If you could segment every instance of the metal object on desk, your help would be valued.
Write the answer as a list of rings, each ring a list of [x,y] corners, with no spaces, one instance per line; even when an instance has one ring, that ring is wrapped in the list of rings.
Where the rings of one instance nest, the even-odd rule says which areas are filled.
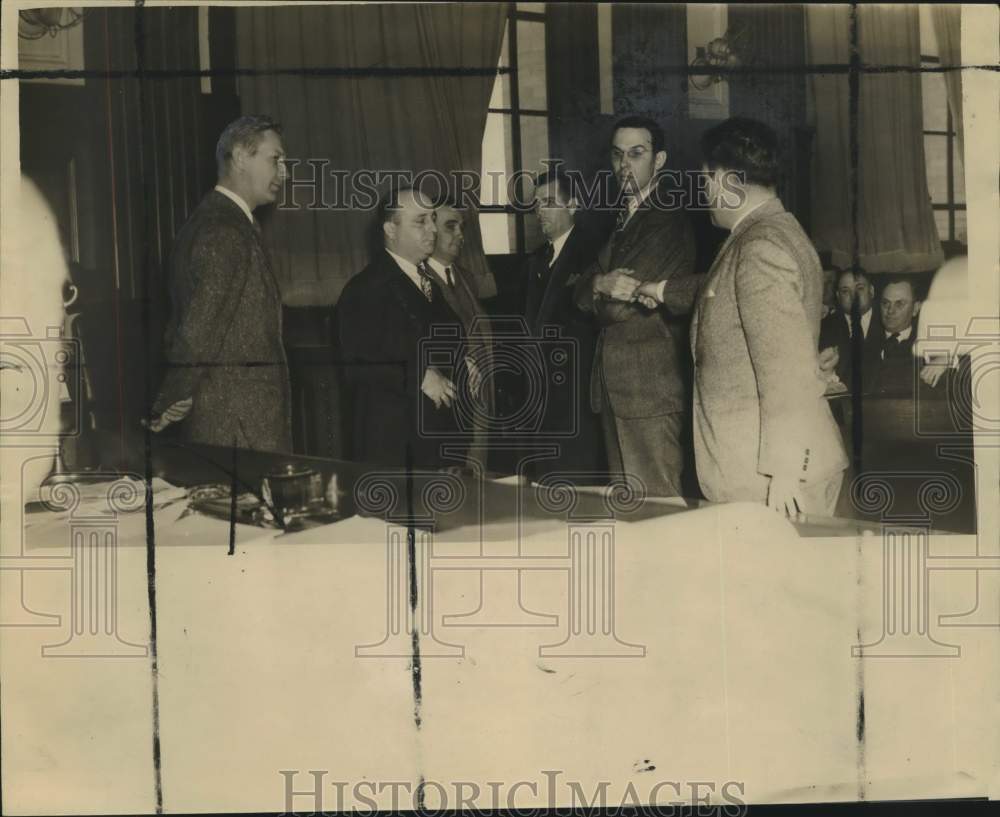
[[[332,521],[339,518],[335,475],[331,480],[330,490],[324,491],[324,482],[322,474],[310,468],[287,464],[282,471],[263,475],[261,493],[265,502],[285,529],[296,529],[304,526],[306,520]]]

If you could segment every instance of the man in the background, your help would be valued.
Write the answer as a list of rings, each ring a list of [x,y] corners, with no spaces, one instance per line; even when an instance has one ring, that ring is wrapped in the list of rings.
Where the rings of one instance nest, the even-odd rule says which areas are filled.
[[[574,296],[579,309],[594,313],[601,328],[591,382],[591,405],[601,416],[610,471],[640,479],[649,495],[674,496],[683,494],[681,478],[685,462],[683,439],[689,402],[685,325],[632,300],[640,284],[673,280],[693,274],[696,252],[692,227],[684,210],[658,206],[657,179],[667,160],[663,131],[655,121],[644,117],[626,117],[615,124],[610,149],[611,164],[625,199],[614,234],[577,285]]]
[[[836,375],[843,384],[853,391],[864,390],[864,384],[869,383],[875,372],[881,347],[881,337],[880,322],[873,309],[875,291],[868,277],[862,272],[845,271],[838,276],[836,292],[837,308],[823,319],[820,325],[819,349],[824,350],[834,348],[837,353]],[[856,350],[853,340],[855,320],[860,334]],[[857,382],[854,382],[854,373],[857,368]],[[856,306],[856,319],[853,314]],[[855,367],[855,358],[859,365]]]
[[[601,245],[601,232],[576,227],[579,204],[574,196],[570,179],[565,173],[555,170],[540,174],[535,181],[533,205],[545,242],[529,257],[526,272],[525,318],[533,338],[543,338],[546,327],[558,329],[560,337],[572,340],[576,355],[570,362],[576,377],[562,382],[557,372],[546,371],[544,420],[533,442],[546,439],[559,447],[559,455],[555,459],[536,462],[533,471],[536,476],[555,471],[579,473],[582,481],[607,469],[600,426],[589,405],[589,378],[593,366],[597,329],[593,313],[580,311],[574,302],[574,288],[583,273],[594,262]],[[543,343],[543,358],[547,365],[550,359]]]
[[[282,341],[282,303],[279,288],[253,210],[276,201],[286,177],[283,145],[278,124],[266,116],[248,115],[235,120],[223,131],[216,148],[218,184],[199,204],[177,235],[170,259],[170,287],[173,309],[167,332],[166,374],[151,412],[150,429],[157,431],[178,422],[184,438],[192,442],[283,452],[291,452],[290,391],[288,368]]]
[[[913,281],[904,277],[889,279],[883,289],[879,303],[882,331],[878,334],[879,348],[875,369],[870,385],[870,392],[883,395],[911,396],[915,393],[917,376],[931,387],[936,386],[945,370],[942,365],[925,365],[922,359],[914,359],[913,348],[916,332],[916,321],[921,305]]]
[[[463,360],[454,356],[462,345],[463,323],[449,305],[443,293],[444,285],[425,262],[435,249],[437,230],[433,205],[418,190],[391,190],[380,203],[376,221],[378,243],[368,266],[346,283],[337,307],[341,349],[349,366],[353,390],[354,460],[386,465],[431,468],[462,464],[457,457],[446,456],[441,446],[454,442],[460,434],[453,403],[474,398],[462,384],[472,385]],[[451,362],[430,366],[426,345],[436,329],[449,335],[442,345]]]
[[[470,460],[476,459],[486,468],[488,419],[493,415],[493,380],[490,375],[492,346],[487,315],[481,306],[481,286],[495,294],[495,283],[492,274],[477,277],[457,262],[465,242],[464,231],[465,215],[453,201],[438,205],[435,211],[436,237],[434,251],[427,260],[428,269],[437,276],[437,282],[444,300],[461,322],[466,338],[465,354],[474,401],[467,406],[474,431],[469,452]]]

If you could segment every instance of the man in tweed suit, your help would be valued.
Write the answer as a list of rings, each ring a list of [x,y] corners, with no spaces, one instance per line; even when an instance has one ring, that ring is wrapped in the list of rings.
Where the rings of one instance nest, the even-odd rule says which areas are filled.
[[[649,495],[680,496],[684,460],[682,439],[689,402],[685,368],[687,361],[684,321],[632,301],[639,283],[691,279],[696,255],[693,231],[685,211],[667,205],[657,187],[657,178],[667,159],[662,129],[653,121],[643,117],[628,117],[616,123],[611,144],[611,162],[626,201],[613,235],[577,285],[574,296],[579,309],[595,313],[601,327],[591,381],[591,406],[601,416],[610,470],[640,479]]]
[[[192,442],[283,452],[291,452],[290,387],[282,336],[280,292],[252,210],[276,201],[286,176],[280,127],[268,117],[249,115],[233,121],[223,132],[217,144],[218,184],[199,204],[176,236],[170,260],[170,287],[173,310],[167,331],[167,371],[151,413],[150,429],[157,432],[176,421],[184,438]]]
[[[776,136],[767,125],[735,117],[708,130],[702,139],[714,223],[731,231],[702,286],[691,327],[694,358],[694,431],[698,479],[707,498],[714,501],[758,501],[792,517],[798,512],[833,515],[847,461],[840,435],[823,395],[825,386],[816,356],[821,311],[822,271],[816,252],[795,217],[785,211],[775,193],[778,165]]]

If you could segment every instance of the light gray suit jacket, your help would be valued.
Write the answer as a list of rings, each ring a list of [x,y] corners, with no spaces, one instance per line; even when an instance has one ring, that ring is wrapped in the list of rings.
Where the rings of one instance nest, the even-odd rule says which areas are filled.
[[[776,474],[815,483],[836,477],[848,464],[839,432],[823,394],[825,385],[818,371],[816,352],[821,314],[822,272],[816,252],[796,219],[775,199],[760,206],[739,222],[720,251],[701,290],[692,323],[691,336],[695,365],[694,388],[694,435],[698,478],[704,493],[712,501],[765,501],[770,477]]]

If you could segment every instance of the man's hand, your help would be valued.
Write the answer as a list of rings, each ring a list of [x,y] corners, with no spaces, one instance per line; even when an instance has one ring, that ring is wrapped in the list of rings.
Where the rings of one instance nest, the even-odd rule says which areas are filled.
[[[148,423],[148,427],[155,433],[160,432],[169,425],[184,419],[190,412],[193,406],[193,398],[187,398],[176,402],[169,407],[157,418],[153,419]],[[146,425],[146,421],[144,419],[141,424]]]
[[[801,485],[797,479],[774,475],[770,480],[766,504],[770,508],[776,512],[792,519],[796,518],[802,513],[803,501],[801,495]]]
[[[471,392],[474,397],[479,398],[482,385],[482,376],[475,362],[474,358],[470,356],[466,356],[465,361],[468,373],[469,381],[469,387]]]
[[[931,387],[935,387],[949,367],[945,364],[926,364],[920,371],[919,375],[922,381]]]
[[[442,375],[435,368],[427,368],[421,386],[421,391],[434,402],[436,408],[441,408],[442,405],[449,406],[457,393],[453,382]]]
[[[817,360],[819,369],[825,380],[831,380],[836,377],[835,370],[839,362],[839,351],[835,346],[831,346],[820,351]]]
[[[661,286],[662,282],[656,281],[652,282],[641,283],[636,289],[633,297],[639,303],[647,309],[656,309],[661,305],[660,294]]]
[[[601,274],[594,277],[593,284],[594,292],[614,300],[629,302],[633,299],[633,295],[640,282],[631,275],[634,270],[619,268],[607,273]]]

